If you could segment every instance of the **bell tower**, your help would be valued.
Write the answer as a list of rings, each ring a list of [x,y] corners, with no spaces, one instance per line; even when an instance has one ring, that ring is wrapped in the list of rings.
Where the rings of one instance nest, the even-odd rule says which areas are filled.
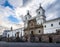
[[[30,20],[31,16],[29,12],[29,10],[28,10],[26,15],[24,17],[25,21],[24,19],[24,27],[26,28],[28,25],[28,20]]]
[[[41,5],[41,3],[39,7],[36,11],[38,16],[45,16],[45,11]]]
[[[36,20],[38,25],[39,24],[40,24],[46,21],[45,11],[41,5],[41,3],[39,7],[36,11],[37,15]]]
[[[26,16],[25,14],[25,19],[28,21],[31,17],[30,12],[29,14],[29,10],[28,9]]]

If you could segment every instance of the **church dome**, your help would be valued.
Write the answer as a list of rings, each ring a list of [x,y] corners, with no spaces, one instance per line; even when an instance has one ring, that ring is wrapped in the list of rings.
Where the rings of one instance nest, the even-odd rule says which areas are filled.
[[[37,8],[36,12],[37,11],[41,10],[45,12],[45,11],[41,5],[40,3],[38,10]]]
[[[28,9],[26,16],[25,14],[25,19],[28,20],[32,17],[31,16],[29,12],[29,11]]]

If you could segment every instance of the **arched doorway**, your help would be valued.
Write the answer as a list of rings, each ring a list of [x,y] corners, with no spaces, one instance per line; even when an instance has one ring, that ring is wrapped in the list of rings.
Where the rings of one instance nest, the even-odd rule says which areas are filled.
[[[49,43],[52,43],[52,37],[49,37]]]
[[[19,36],[19,32],[16,32],[16,41],[19,42],[20,40]]]
[[[31,34],[33,34],[33,31],[31,31]]]
[[[17,32],[16,35],[16,37],[19,37],[19,32]]]
[[[33,31],[31,31],[30,37],[30,41],[33,42],[35,41],[35,37]]]
[[[39,42],[41,42],[41,36],[39,39]]]

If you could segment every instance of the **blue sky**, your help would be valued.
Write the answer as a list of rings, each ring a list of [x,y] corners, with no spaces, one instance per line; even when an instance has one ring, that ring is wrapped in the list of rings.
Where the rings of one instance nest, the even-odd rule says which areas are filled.
[[[2,6],[6,7],[9,6],[12,10],[13,8],[13,6],[7,1],[9,0],[6,0],[4,4],[2,4]]]
[[[19,21],[15,16],[14,18],[11,14],[8,18],[11,22],[18,23]]]
[[[8,1],[9,0],[4,0],[6,1],[2,4],[0,5],[2,6],[12,8],[10,9],[14,10],[14,6],[11,5]],[[19,21],[17,18],[11,15],[7,18],[12,22],[16,23],[20,22]]]
[[[24,16],[26,13],[27,10],[30,10],[30,13],[32,16],[35,16],[36,15],[36,12],[35,13],[36,9],[38,9],[39,5],[41,2],[42,6],[46,10],[46,18],[47,20],[53,19],[58,17],[60,17],[60,0],[18,0],[16,1],[16,0],[0,0],[0,21],[1,21],[0,26],[4,26],[7,27],[7,25],[10,25],[10,27],[13,26],[17,28],[18,26],[20,27],[21,25],[23,25],[23,21],[22,21],[21,15],[23,15]],[[19,24],[17,27],[17,24]],[[54,18],[52,18],[53,16]],[[2,23],[4,23],[3,25]],[[7,21],[5,22],[5,21]],[[19,25],[20,25],[20,26]]]
[[[11,22],[18,23],[19,21],[15,16],[14,18],[11,14],[8,18]],[[9,0],[6,0],[4,4],[2,4],[2,6],[7,7],[7,6],[13,10],[14,10],[14,7],[7,1]]]

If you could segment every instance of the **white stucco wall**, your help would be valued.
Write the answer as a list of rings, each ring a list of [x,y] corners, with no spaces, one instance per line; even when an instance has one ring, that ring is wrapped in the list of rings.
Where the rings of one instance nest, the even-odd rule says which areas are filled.
[[[44,33],[55,33],[56,31],[56,29],[60,29],[60,24],[59,26],[60,19],[54,19],[56,20],[47,21],[47,22],[43,24],[44,28]],[[52,28],[51,25],[51,24],[53,24]],[[46,24],[46,28],[45,26]]]
[[[11,37],[13,37],[11,36],[15,37],[15,35],[18,31],[19,32],[19,36],[20,38],[22,32],[22,36],[24,34],[23,29],[24,28],[19,28],[21,29],[18,29],[11,31],[4,32],[3,35],[4,36],[8,37],[8,33],[10,38]]]

